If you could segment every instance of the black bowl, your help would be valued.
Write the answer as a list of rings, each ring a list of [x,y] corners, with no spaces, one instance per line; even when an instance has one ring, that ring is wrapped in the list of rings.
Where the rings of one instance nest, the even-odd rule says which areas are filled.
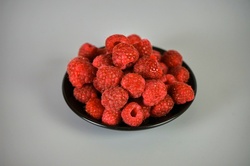
[[[171,111],[165,116],[164,117],[156,118],[150,117],[143,122],[139,127],[131,127],[122,122],[118,125],[114,126],[105,125],[100,121],[93,118],[85,112],[85,105],[76,100],[73,95],[73,87],[69,81],[67,73],[65,73],[63,80],[62,86],[62,90],[64,98],[66,102],[73,112],[83,119],[97,126],[110,129],[119,130],[138,130],[147,129],[159,126],[167,123],[175,119],[185,112],[190,106],[191,105],[193,101],[180,105],[175,105]],[[189,66],[184,62],[183,61],[183,65],[190,73],[190,77],[188,83],[193,89],[196,96],[197,87],[196,80],[194,74]],[[166,51],[157,47],[152,48],[158,51],[162,54],[162,53]]]

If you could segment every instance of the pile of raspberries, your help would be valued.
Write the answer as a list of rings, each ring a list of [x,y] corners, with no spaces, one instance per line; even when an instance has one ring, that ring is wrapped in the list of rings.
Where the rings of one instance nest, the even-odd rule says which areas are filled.
[[[156,118],[166,116],[171,110],[175,104],[183,104],[192,101],[195,97],[194,92],[191,86],[187,84],[190,76],[189,72],[186,68],[182,66],[183,59],[181,54],[175,50],[171,50],[165,51],[162,55],[159,51],[154,50],[149,40],[142,38],[136,34],[132,34],[128,36],[120,34],[114,34],[106,38],[104,47],[99,48],[92,44],[88,43],[84,43],[80,48],[77,56],[70,60],[67,66],[67,72],[69,80],[74,88],[73,95],[77,100],[85,105],[85,111],[92,117],[107,125],[117,125],[123,122],[129,126],[136,127],[141,125],[147,118],[152,117]]]

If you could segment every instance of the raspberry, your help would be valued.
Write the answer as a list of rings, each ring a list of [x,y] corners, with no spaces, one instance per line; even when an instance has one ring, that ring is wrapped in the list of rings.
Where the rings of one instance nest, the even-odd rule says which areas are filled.
[[[163,62],[169,67],[173,67],[182,65],[182,56],[178,51],[174,50],[169,50],[165,52],[164,52],[162,57],[161,60]]]
[[[118,67],[122,69],[124,69],[131,66],[137,61],[139,57],[139,53],[138,52],[133,45],[128,44],[124,43],[119,43],[113,48],[112,55],[113,64]]]
[[[143,76],[144,78],[149,79],[157,79],[162,77],[163,73],[162,69],[159,63],[155,57],[153,56],[144,56],[140,58],[139,59],[135,64],[134,67],[134,72],[139,74]]]
[[[169,73],[170,74],[171,74],[175,77],[177,81],[183,82],[187,82],[189,80],[190,74],[188,70],[184,67],[182,66],[178,66],[170,68]]]
[[[129,103],[125,106],[121,112],[121,116],[123,121],[128,125],[133,127],[137,127],[137,126],[141,125],[142,121],[143,123],[144,118],[144,114],[140,105],[135,102],[131,102]]]
[[[101,103],[101,100],[98,98],[91,98],[86,104],[86,105],[85,109],[88,114],[94,118],[99,120],[100,119],[102,118],[102,113],[103,115],[104,108]]]
[[[89,43],[84,43],[80,48],[78,54],[78,56],[80,56],[88,58],[89,60],[93,60],[96,55],[98,48],[95,46]]]
[[[162,56],[160,52],[156,50],[152,50],[152,51],[151,55],[156,57],[158,61],[161,61],[161,58]]]
[[[105,45],[105,46],[107,53],[112,53],[112,51],[115,45],[119,44],[120,43],[128,43],[129,45],[129,41],[127,37],[121,34],[116,34],[112,35],[106,38]]]
[[[92,83],[96,73],[96,70],[90,62],[85,58],[79,57],[75,57],[68,63],[67,67],[67,71],[69,78],[69,80],[74,87],[81,88],[84,84],[88,83]]]
[[[150,117],[151,106],[147,106],[143,103],[143,99],[141,96],[140,98],[136,98],[130,99],[131,102],[135,102],[139,104],[141,107],[144,114],[144,120]]]
[[[157,104],[154,106],[153,107],[151,111],[151,113],[150,111],[152,117],[160,117],[164,116],[170,112],[174,105],[174,102],[172,98],[168,95],[166,95],[166,97]]]
[[[138,50],[140,57],[147,55],[151,55],[152,51],[152,46],[149,40],[147,39],[143,39],[139,42],[134,44],[135,48]]]
[[[129,96],[128,92],[121,87],[117,86],[116,87],[110,88],[106,90],[102,93],[101,100],[102,105],[106,108],[104,109],[113,110],[119,110],[127,103]]]
[[[92,84],[85,84],[80,88],[74,88],[73,93],[74,97],[79,101],[83,103],[86,103],[89,99],[97,97],[97,92],[95,88],[94,88]]]
[[[176,82],[177,81],[175,77],[174,76],[170,74],[166,74],[167,81],[165,82],[168,84],[172,84]]]
[[[141,102],[137,103],[140,105],[144,114],[144,120],[150,117],[151,106],[147,106],[145,105]]]
[[[102,92],[107,89],[119,85],[120,82],[122,78],[123,74],[122,70],[117,67],[113,66],[103,66],[99,68],[98,69],[96,73],[96,77],[93,82],[94,86],[98,91]]]
[[[140,97],[144,90],[145,86],[145,79],[140,75],[136,73],[129,73],[125,75],[124,75],[121,81],[121,86],[128,91],[131,97],[136,98]]]
[[[139,43],[141,41],[141,37],[139,35],[135,34],[132,34],[128,36],[127,37],[131,45],[132,44]]]
[[[168,68],[164,63],[160,62],[159,62],[161,69],[162,67],[163,74],[166,74],[168,72]]]
[[[106,108],[103,112],[102,117],[102,122],[107,125],[113,126],[119,124],[121,120],[121,111],[107,110]]]
[[[111,54],[101,54],[97,56],[96,56],[92,63],[94,67],[98,68],[102,66],[109,66],[113,65],[112,56]]]
[[[185,83],[181,82],[175,82],[175,83],[170,85],[169,88],[169,93],[170,95],[173,99],[176,104],[185,104],[185,103],[193,100],[194,98],[194,92],[191,86]]]
[[[171,74],[167,74],[163,75],[163,77],[159,79],[162,81],[166,84],[171,84],[177,81],[175,77]]]
[[[163,100],[167,93],[167,90],[165,85],[162,81],[158,80],[150,80],[146,81],[145,89],[143,93],[142,92],[143,102],[146,106],[152,106],[158,103],[162,100]]]

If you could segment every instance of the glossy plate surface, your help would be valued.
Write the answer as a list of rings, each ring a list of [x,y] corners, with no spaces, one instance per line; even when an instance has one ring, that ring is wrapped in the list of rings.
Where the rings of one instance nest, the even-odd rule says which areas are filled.
[[[79,102],[74,98],[73,93],[73,87],[69,81],[67,73],[65,73],[62,84],[62,90],[64,98],[66,102],[73,112],[77,114],[80,117],[88,122],[89,122],[100,127],[117,130],[138,130],[147,129],[159,126],[167,123],[173,120],[178,117],[186,111],[190,106],[194,100],[190,102],[180,105],[175,105],[171,111],[165,116],[160,118],[153,118],[151,117],[147,119],[138,127],[131,127],[123,123],[120,124],[116,126],[109,126],[102,123],[102,122],[95,119],[88,115],[85,111],[85,105]],[[183,61],[183,65],[190,73],[190,77],[188,82],[189,86],[190,84],[194,90],[196,96],[197,86],[196,79],[194,74],[190,67],[184,62]],[[157,47],[153,47],[153,49],[160,51],[162,53],[166,51]]]

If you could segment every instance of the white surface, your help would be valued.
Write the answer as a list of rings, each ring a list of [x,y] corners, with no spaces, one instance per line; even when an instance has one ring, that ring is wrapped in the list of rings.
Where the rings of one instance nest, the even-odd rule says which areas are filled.
[[[250,112],[249,108],[250,92],[249,88],[250,78],[249,69],[250,55],[250,1],[244,1],[171,1],[110,1],[99,1],[95,0],[87,1],[39,1],[25,0],[21,1],[5,0],[0,2],[0,72],[1,76],[0,87],[0,166],[34,166],[57,165],[63,166],[76,165],[141,165],[145,166],[154,165],[169,165],[236,166],[250,166],[250,161]],[[184,58],[196,75],[198,86],[198,94],[192,106],[180,117],[168,124],[153,129],[133,132],[115,131],[96,127],[82,120],[71,111],[64,101],[61,90],[61,83],[68,61],[77,54],[79,46],[86,41],[99,46],[103,46],[105,38],[114,33],[130,34],[135,33],[150,40],[153,45],[166,49],[177,49],[182,53]]]

